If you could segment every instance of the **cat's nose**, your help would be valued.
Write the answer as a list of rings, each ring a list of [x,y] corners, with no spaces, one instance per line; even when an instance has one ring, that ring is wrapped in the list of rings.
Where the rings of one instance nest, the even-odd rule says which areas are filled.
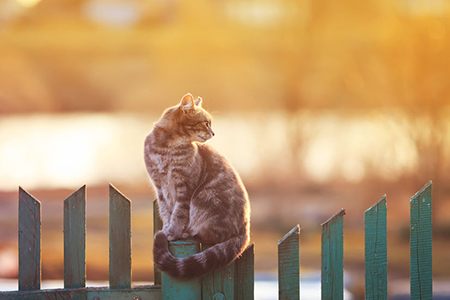
[[[215,135],[215,134],[213,130],[211,128],[210,132],[213,138]]]

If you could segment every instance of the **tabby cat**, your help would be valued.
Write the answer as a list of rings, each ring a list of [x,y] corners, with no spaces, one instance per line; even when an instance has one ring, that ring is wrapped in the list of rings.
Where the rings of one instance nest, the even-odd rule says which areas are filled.
[[[167,109],[146,139],[144,152],[146,168],[158,194],[159,213],[163,222],[163,229],[155,235],[153,251],[155,267],[175,278],[186,279],[200,276],[212,270],[226,266],[242,254],[249,242],[250,234],[250,209],[248,196],[239,176],[224,156],[205,143],[215,135],[211,127],[211,115],[202,108],[202,98],[195,99],[191,94],[186,94],[178,105]],[[179,239],[193,239],[213,246],[200,253],[185,258],[176,258],[168,251],[168,242]]]

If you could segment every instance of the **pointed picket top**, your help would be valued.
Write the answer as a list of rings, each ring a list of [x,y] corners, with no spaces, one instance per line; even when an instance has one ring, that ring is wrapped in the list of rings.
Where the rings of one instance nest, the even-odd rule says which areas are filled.
[[[322,299],[328,299],[343,300],[343,217],[345,214],[345,210],[341,208],[341,210],[325,222],[322,225],[322,252],[321,256],[322,260],[321,282],[322,286]]]
[[[410,281],[411,299],[432,299],[432,182],[430,181],[411,198],[410,207]]]
[[[386,222],[387,218],[386,195],[384,195],[381,199],[367,210],[365,212],[365,295],[367,300],[375,299],[380,300],[387,300],[387,226]]]
[[[331,217],[326,221],[321,224],[321,226],[324,226],[335,221],[336,220],[340,217],[344,216],[346,214],[345,209],[341,208],[341,210],[337,213]]]
[[[292,236],[296,235],[298,236],[300,231],[300,227],[298,223],[297,225],[288,232],[282,239],[278,241],[278,245],[282,244],[283,243],[290,238],[292,238]]]
[[[131,203],[131,200],[126,196],[117,188],[111,183],[109,185],[109,194],[111,199],[111,196],[115,197],[116,195],[120,197],[122,200],[123,201],[130,203]]]
[[[426,193],[430,193],[430,197],[431,195],[432,183],[431,179],[429,182],[425,184],[422,188],[411,197],[410,201],[412,202],[418,199],[423,195]]]
[[[385,206],[386,204],[386,198],[387,198],[386,194],[384,195],[375,203],[369,208],[365,211],[365,214],[369,213],[371,211],[377,210],[379,206],[384,204]]]
[[[131,201],[126,197],[116,188],[111,183],[109,186],[110,199],[109,210],[110,215],[109,220],[109,274],[110,289],[118,289],[131,288]]]
[[[18,231],[19,239],[19,276],[18,280],[19,284],[19,290],[24,291],[39,290],[41,282],[41,203],[29,193],[21,187],[19,187]]]
[[[293,229],[282,238],[278,243],[278,269],[279,291],[279,299],[287,299],[291,300],[295,299],[299,300],[300,286],[300,277],[299,254],[299,238],[300,226],[296,225]]]
[[[86,281],[86,199],[86,187],[85,185],[64,200],[64,288],[78,288],[85,287]]]

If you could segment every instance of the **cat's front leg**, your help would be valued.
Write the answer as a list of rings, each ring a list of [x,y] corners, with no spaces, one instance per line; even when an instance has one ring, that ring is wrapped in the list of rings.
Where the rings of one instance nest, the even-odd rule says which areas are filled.
[[[171,211],[168,206],[167,201],[164,197],[162,192],[158,190],[158,204],[159,214],[163,223],[163,231],[166,232],[170,225],[171,215]]]
[[[189,220],[189,209],[190,207],[188,203],[183,203],[177,202],[175,206],[171,217],[170,224],[166,231],[163,230],[166,235],[168,240],[171,241],[177,240],[183,238],[183,234],[188,224]]]

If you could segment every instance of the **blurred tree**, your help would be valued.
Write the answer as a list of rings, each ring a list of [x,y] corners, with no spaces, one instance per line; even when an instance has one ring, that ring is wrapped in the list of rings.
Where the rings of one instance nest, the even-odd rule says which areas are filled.
[[[379,99],[386,105],[398,107],[404,112],[407,118],[405,124],[407,131],[416,148],[418,163],[414,177],[417,185],[431,179],[437,182],[436,186],[443,185],[448,175],[450,161],[447,154],[450,143],[449,113],[450,83],[450,45],[449,40],[450,18],[445,15],[438,17],[404,15],[399,17],[398,22],[402,24],[394,32],[389,44],[377,53],[384,70],[383,74],[386,78],[380,82],[380,95],[385,95],[386,99]],[[404,28],[408,28],[407,32]]]

